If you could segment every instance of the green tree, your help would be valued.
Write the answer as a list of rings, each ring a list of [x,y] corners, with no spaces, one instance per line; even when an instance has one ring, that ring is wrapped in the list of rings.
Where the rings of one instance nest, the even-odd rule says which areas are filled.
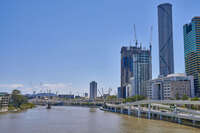
[[[110,95],[112,96],[107,96],[106,99],[109,100],[114,100],[118,98],[114,95]]]
[[[146,99],[146,97],[141,95],[137,95],[135,96],[129,97],[124,100],[127,102],[133,102],[142,100]]]
[[[198,101],[200,99],[197,97],[193,97],[195,98],[191,98],[191,101]]]
[[[22,104],[28,103],[28,101],[26,97],[22,95],[20,91],[18,90],[13,90],[12,94],[11,95],[11,99],[10,104],[14,106],[15,107],[19,108]]]
[[[178,93],[176,93],[175,98],[176,96],[176,100],[180,100],[180,97]]]
[[[188,96],[184,94],[182,98],[182,100],[188,100],[190,98]]]
[[[15,89],[15,90],[12,91],[12,95],[18,95],[22,93],[20,91]]]

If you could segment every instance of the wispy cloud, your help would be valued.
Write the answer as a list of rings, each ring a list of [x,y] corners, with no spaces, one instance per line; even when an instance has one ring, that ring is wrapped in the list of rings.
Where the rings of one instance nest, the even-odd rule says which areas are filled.
[[[41,85],[42,88],[53,89],[62,89],[66,88],[71,87],[71,84],[57,83],[46,83]]]
[[[11,90],[17,89],[21,91],[21,92],[25,94],[29,93],[33,93],[33,91],[40,92],[46,92],[48,89],[55,93],[55,92],[66,93],[67,89],[69,94],[69,90],[72,88],[72,84],[70,83],[43,83],[39,85],[32,85],[30,86],[22,84],[16,83],[18,84],[0,84],[0,92],[6,92],[10,93],[13,91]]]
[[[6,88],[11,89],[23,88],[25,86],[22,84],[0,84],[0,88],[3,88],[8,89]]]
[[[6,92],[10,93],[13,91],[11,90],[17,89],[21,91],[23,90],[24,86],[23,84],[17,84],[19,83],[15,84],[0,84],[0,92]]]

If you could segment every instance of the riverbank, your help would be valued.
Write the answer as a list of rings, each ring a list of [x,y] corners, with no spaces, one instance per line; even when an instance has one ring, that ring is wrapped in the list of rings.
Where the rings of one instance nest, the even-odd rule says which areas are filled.
[[[8,107],[8,111],[6,112],[19,112],[24,111],[28,109],[31,109],[37,106],[31,103],[26,103],[21,105],[19,106],[21,107],[16,107],[12,105],[9,105]]]

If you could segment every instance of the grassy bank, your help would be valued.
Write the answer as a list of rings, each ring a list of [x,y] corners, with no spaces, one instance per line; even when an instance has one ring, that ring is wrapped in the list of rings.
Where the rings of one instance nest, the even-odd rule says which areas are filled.
[[[22,104],[18,107],[12,106],[14,105],[9,105],[8,107],[8,111],[11,112],[15,112],[22,111],[36,107],[35,106],[35,105],[31,103],[25,103],[23,104]]]

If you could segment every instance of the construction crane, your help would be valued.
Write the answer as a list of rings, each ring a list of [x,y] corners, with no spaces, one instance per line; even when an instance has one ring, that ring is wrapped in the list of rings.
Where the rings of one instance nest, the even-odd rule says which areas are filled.
[[[79,95],[79,91],[77,91],[78,97]]]
[[[136,44],[137,47],[137,41],[136,30],[135,23],[134,25],[134,40]]]
[[[102,95],[104,95],[104,91],[102,87]]]
[[[108,91],[109,96],[112,90],[110,87],[108,90]]]
[[[152,47],[152,38],[153,26],[151,26],[150,31],[150,51]]]
[[[98,90],[98,91],[101,97],[103,97],[103,96],[99,89]]]
[[[98,91],[99,93],[103,99],[103,100],[105,104],[105,100],[106,100],[104,96],[104,91],[102,87],[102,92],[100,92],[99,88]]]
[[[132,41],[130,39],[129,44],[131,48],[131,45]]]

